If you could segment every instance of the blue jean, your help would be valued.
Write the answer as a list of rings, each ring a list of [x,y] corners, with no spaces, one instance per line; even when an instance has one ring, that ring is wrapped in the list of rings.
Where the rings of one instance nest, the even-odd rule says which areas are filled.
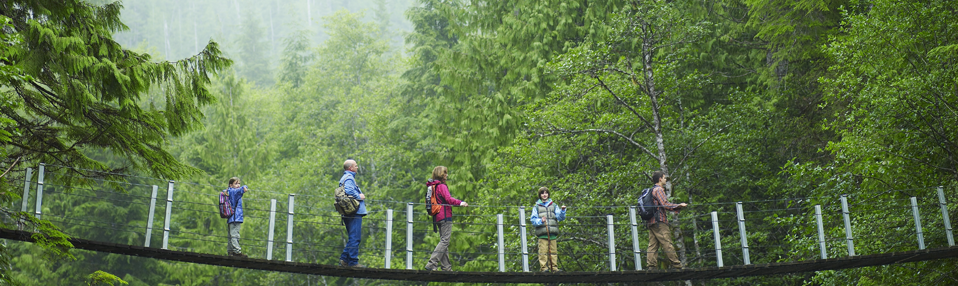
[[[359,246],[361,242],[362,226],[362,220],[363,216],[357,215],[358,216],[344,217],[342,218],[348,237],[346,244],[340,257],[340,260],[344,261],[349,266],[354,266],[358,264]]]

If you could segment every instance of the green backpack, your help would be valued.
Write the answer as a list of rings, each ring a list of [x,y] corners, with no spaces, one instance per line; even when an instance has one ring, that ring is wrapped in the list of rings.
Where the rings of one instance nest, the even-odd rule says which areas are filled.
[[[359,201],[345,194],[344,185],[340,183],[339,187],[334,190],[334,196],[335,198],[334,207],[342,216],[346,216],[353,215],[357,212],[360,204]]]

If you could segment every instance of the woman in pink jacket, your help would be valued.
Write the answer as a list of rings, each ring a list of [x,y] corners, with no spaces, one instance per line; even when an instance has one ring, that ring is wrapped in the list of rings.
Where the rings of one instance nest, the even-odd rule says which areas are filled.
[[[448,253],[448,248],[452,231],[452,206],[458,206],[467,207],[467,203],[452,197],[449,192],[448,187],[445,183],[448,176],[448,169],[443,166],[436,166],[433,171],[431,179],[427,182],[428,190],[434,192],[433,195],[437,197],[437,202],[443,206],[438,214],[434,216],[434,224],[438,226],[438,231],[440,234],[440,241],[435,248],[428,262],[424,268],[431,271],[438,269],[437,266],[441,266],[441,270],[446,271],[451,271],[451,264]]]

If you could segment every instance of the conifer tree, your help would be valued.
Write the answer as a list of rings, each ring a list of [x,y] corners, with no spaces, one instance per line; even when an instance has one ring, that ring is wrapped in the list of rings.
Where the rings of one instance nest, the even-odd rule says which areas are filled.
[[[112,33],[126,29],[119,16],[122,7],[119,2],[99,6],[76,0],[68,1],[54,0],[0,2],[0,15],[10,18],[11,27],[5,28],[2,33],[18,35],[22,42],[6,47],[2,65],[21,68],[17,77],[3,77],[1,89],[5,103],[0,108],[0,117],[15,121],[12,125],[2,127],[12,134],[7,157],[98,170],[108,169],[107,165],[87,157],[84,150],[108,150],[130,161],[128,168],[145,170],[157,176],[175,178],[196,170],[179,162],[165,150],[164,143],[166,138],[183,134],[197,127],[201,115],[200,108],[216,100],[207,87],[211,75],[229,66],[232,61],[222,56],[217,43],[211,42],[195,56],[175,61],[152,62],[150,56],[125,49],[112,39]]]

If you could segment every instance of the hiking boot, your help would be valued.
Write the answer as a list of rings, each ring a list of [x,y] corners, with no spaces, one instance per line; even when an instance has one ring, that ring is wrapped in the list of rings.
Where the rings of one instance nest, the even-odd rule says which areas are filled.
[[[427,266],[429,265],[425,266],[424,265],[424,270],[430,271],[434,271],[438,270],[435,268],[431,268]]]
[[[339,266],[343,267],[347,267],[348,266],[347,263],[343,260],[339,260]]]

